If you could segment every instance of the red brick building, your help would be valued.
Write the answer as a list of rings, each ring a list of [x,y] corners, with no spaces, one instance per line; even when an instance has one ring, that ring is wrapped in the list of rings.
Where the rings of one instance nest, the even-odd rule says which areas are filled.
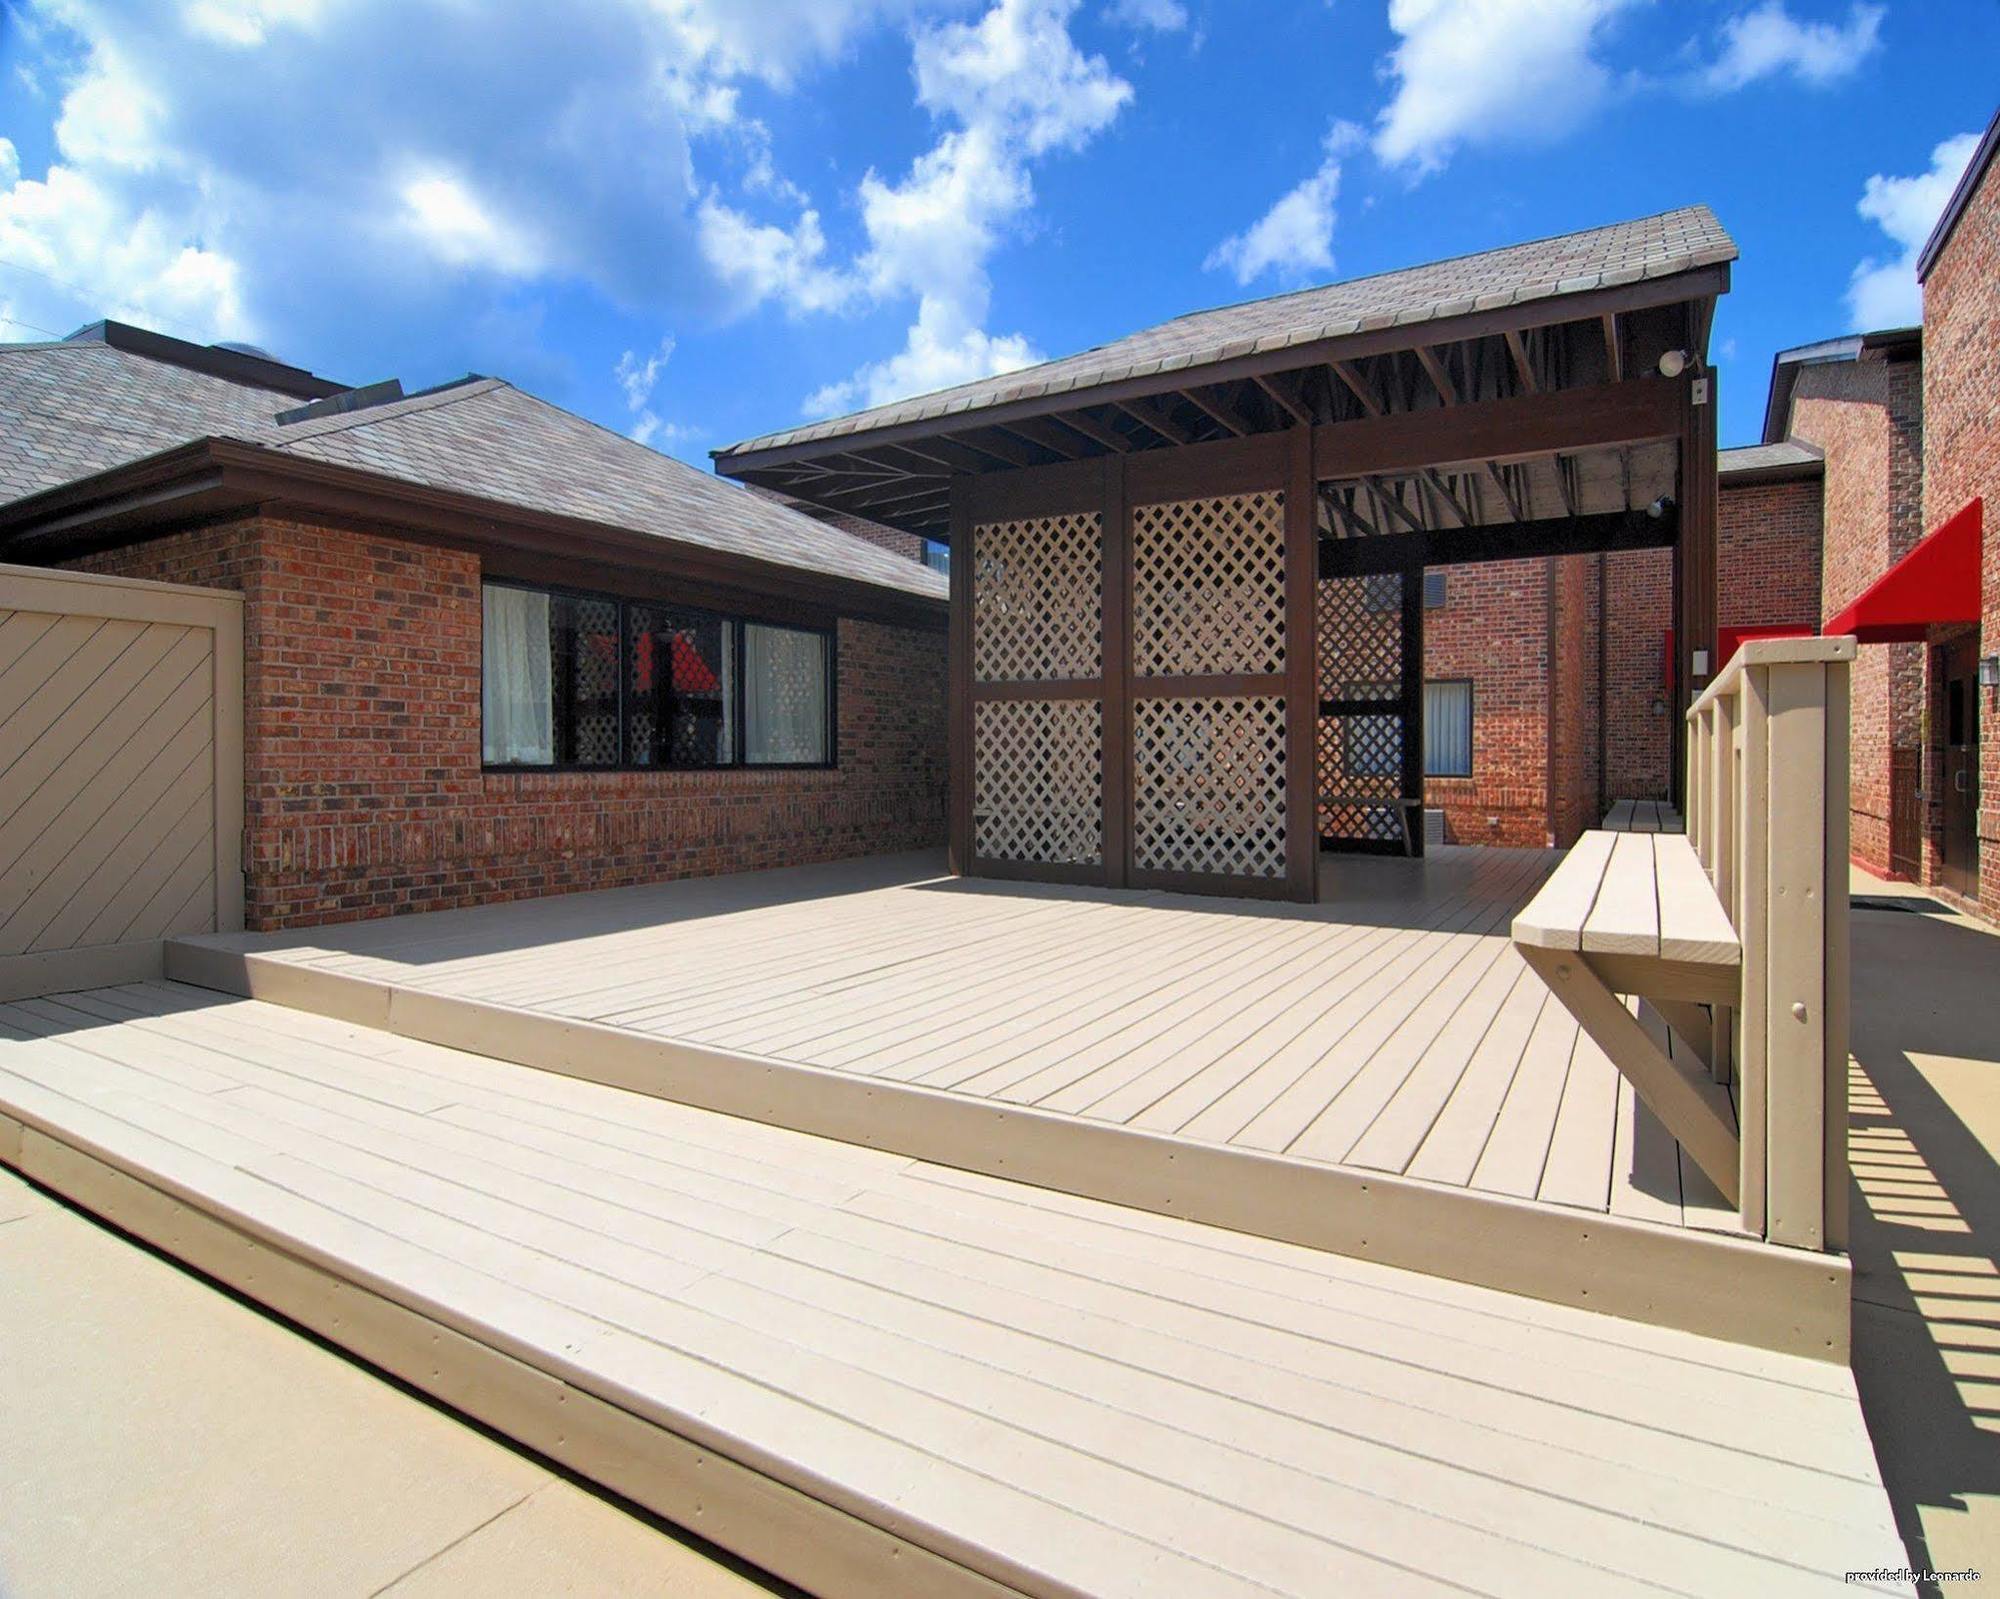
[[[933,845],[944,828],[944,582],[920,563],[713,478],[490,379],[405,397],[396,389],[350,391],[256,356],[193,346],[110,324],[58,344],[0,347],[0,558],[232,589],[244,594],[245,867],[247,925],[264,929]]]
[[[1978,503],[1986,526],[1978,569],[1978,593],[1965,609],[1970,620],[1931,629],[1920,649],[1924,660],[1927,716],[1924,881],[1990,921],[2000,921],[2000,712],[1994,682],[2000,682],[2000,541],[1991,528],[2000,503],[2000,161],[2000,116],[1995,116],[1918,261],[1924,296],[1922,523],[1934,533]]]

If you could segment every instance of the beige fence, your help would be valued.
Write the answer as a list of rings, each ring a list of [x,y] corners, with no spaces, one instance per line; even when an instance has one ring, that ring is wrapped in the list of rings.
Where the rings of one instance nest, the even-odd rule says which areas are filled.
[[[1748,641],[1689,711],[1688,834],[1742,944],[1741,1004],[1734,1013],[1717,1013],[1713,1059],[1717,1076],[1734,1077],[1741,1133],[1741,1209],[1745,1229],[1800,1248],[1844,1250],[1847,1236],[1848,832],[1849,674],[1856,640],[1844,637]]]
[[[242,625],[240,597],[219,591],[0,565],[0,999],[158,975],[163,937],[242,926]]]

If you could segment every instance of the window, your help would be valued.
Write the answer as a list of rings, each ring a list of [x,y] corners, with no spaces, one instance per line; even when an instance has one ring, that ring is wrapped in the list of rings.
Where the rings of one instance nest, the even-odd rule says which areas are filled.
[[[949,574],[949,546],[938,540],[925,538],[922,561],[927,567],[942,574]]]
[[[833,644],[827,632],[747,622],[668,602],[631,600],[493,582],[483,588],[483,759],[487,766],[568,769],[710,769],[747,765],[830,765],[834,763]]]
[[[1437,777],[1466,777],[1472,774],[1472,683],[1468,681],[1438,681],[1425,683],[1424,728],[1425,774]]]
[[[745,744],[747,761],[752,764],[824,764],[829,758],[827,637],[823,634],[751,623],[745,629]]]

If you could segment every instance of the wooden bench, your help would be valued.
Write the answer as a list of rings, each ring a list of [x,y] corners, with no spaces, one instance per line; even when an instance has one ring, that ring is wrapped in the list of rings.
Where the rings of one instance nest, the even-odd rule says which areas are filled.
[[[1726,1089],[1714,1079],[1726,1071],[1726,1018],[1740,1003],[1742,950],[1731,922],[1688,838],[1679,833],[1594,831],[1585,834],[1513,923],[1513,940],[1525,959],[1632,1084],[1633,1089],[1733,1205],[1739,1199],[1740,1151],[1736,1120]],[[1705,1076],[1663,1054],[1620,996],[1644,998],[1686,1041],[1707,1052],[1716,1070]]]
[[[1604,819],[1603,827],[1610,831],[1656,833],[1660,832],[1679,833],[1686,831],[1681,816],[1669,802],[1644,799],[1621,799],[1614,804]]]

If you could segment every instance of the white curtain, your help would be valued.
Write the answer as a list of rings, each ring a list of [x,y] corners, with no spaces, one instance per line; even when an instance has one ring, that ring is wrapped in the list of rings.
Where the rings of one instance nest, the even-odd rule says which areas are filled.
[[[1425,772],[1433,776],[1469,776],[1472,768],[1472,683],[1464,681],[1444,681],[1425,684],[1425,717],[1424,728]]]
[[[554,753],[549,594],[530,590],[488,585],[484,590],[483,631],[483,687],[484,761],[489,764],[552,765]]]
[[[828,758],[826,671],[826,643],[824,635],[751,623],[745,626],[745,761],[754,764],[813,763]]]

